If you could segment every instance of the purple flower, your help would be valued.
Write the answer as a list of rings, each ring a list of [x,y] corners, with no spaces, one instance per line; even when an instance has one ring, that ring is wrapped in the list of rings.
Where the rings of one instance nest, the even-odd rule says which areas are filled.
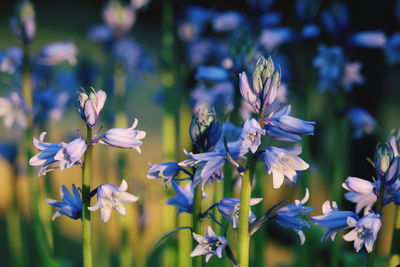
[[[61,171],[65,168],[69,168],[76,164],[80,163],[80,160],[82,156],[85,152],[87,147],[87,145],[86,141],[81,138],[77,138],[64,146],[63,149],[59,150],[55,156],[54,155],[54,160],[59,161],[59,167]]]
[[[349,242],[354,241],[354,247],[358,253],[364,245],[368,253],[372,253],[374,243],[376,239],[381,226],[381,215],[377,213],[371,212],[363,217],[358,221],[352,217],[348,217],[347,221],[348,227],[354,227],[354,229],[342,237]]]
[[[347,200],[351,202],[356,203],[356,208],[355,210],[358,214],[364,207],[364,214],[368,214],[369,210],[370,210],[377,200],[377,195],[376,197],[375,190],[376,184],[356,177],[348,177],[342,185],[343,188],[350,191],[344,195]]]
[[[161,178],[165,180],[161,184],[166,184],[172,181],[179,173],[181,169],[181,167],[175,162],[164,162],[166,163],[162,163],[153,165],[149,163],[150,168],[148,171],[147,178],[150,179],[156,179]]]
[[[242,146],[245,148],[249,148],[253,154],[256,152],[261,143],[261,135],[265,135],[266,131],[262,129],[261,128],[259,122],[253,118],[252,119],[246,120],[245,124],[244,124],[241,136],[242,142]]]
[[[284,181],[284,177],[286,177],[292,182],[296,182],[297,176],[297,171],[300,171],[308,169],[309,165],[298,156],[302,152],[302,148],[298,145],[293,148],[292,150],[288,150],[271,146],[265,150],[265,155],[264,159],[268,168],[268,173],[273,175],[273,182],[274,188],[280,188]]]
[[[243,19],[242,15],[240,13],[233,11],[229,11],[218,15],[213,19],[212,24],[214,31],[219,32],[233,31],[234,30],[239,26]]]
[[[225,69],[221,67],[215,66],[199,66],[196,70],[195,79],[198,80],[202,80],[212,82],[223,82],[227,80],[229,76],[228,71]]]
[[[107,131],[100,139],[100,143],[115,147],[121,148],[132,149],[136,149],[140,154],[141,152],[140,146],[141,146],[143,141],[139,141],[146,136],[146,132],[138,130],[134,130],[138,123],[138,119],[136,119],[131,127],[126,129],[124,128],[113,128]]]
[[[322,21],[326,29],[329,33],[333,35],[338,36],[343,32],[349,23],[350,20],[349,11],[347,7],[344,3],[334,1],[331,5],[330,9],[322,11]]]
[[[370,135],[371,134],[376,130],[377,126],[376,120],[373,118],[371,114],[367,112],[364,108],[360,107],[353,107],[348,110],[347,114],[354,129],[353,132],[353,137],[357,139],[363,137],[365,133],[366,134]]]
[[[292,29],[291,29],[287,27],[282,27],[280,28],[275,28],[265,29],[261,32],[260,41],[260,42],[265,48],[269,52],[273,50],[277,47],[281,45],[291,41],[295,38],[295,34]]]
[[[388,142],[391,147],[393,151],[394,156],[396,157],[400,157],[400,129],[395,130],[393,133],[390,137]]]
[[[72,185],[73,196],[63,184],[60,189],[60,194],[62,201],[58,201],[50,199],[45,199],[46,203],[58,209],[52,216],[52,220],[59,216],[64,215],[76,220],[77,219],[81,218],[82,210],[82,202],[80,194],[75,185]]]
[[[92,129],[96,124],[102,110],[107,97],[105,92],[101,90],[96,92],[92,87],[91,91],[88,95],[82,88],[82,93],[79,93],[78,99],[75,104],[76,104],[77,111],[80,116],[85,123]]]
[[[12,32],[16,38],[25,43],[30,43],[35,36],[36,30],[35,12],[33,6],[30,1],[26,0],[21,0],[16,4],[15,14],[11,17],[10,22],[10,27]]]
[[[332,206],[328,200],[323,203],[322,207],[323,215],[318,216],[310,217],[310,220],[315,224],[322,227],[329,228],[325,232],[321,240],[322,243],[326,238],[330,236],[333,242],[337,233],[337,232],[349,228],[347,221],[348,217],[351,217],[357,220],[360,218],[354,212],[348,211],[339,211],[336,201],[332,201]]]
[[[304,198],[300,201],[301,200],[295,200],[295,203],[286,205],[277,210],[276,215],[276,222],[281,226],[287,228],[291,228],[298,234],[300,238],[301,244],[304,244],[305,240],[305,236],[302,230],[303,227],[311,228],[309,224],[303,217],[307,216],[311,212],[313,211],[314,207],[310,207],[302,206],[309,200],[309,192],[306,188],[306,193]]]
[[[356,46],[367,48],[382,48],[385,46],[386,42],[386,38],[385,33],[379,30],[375,30],[377,31],[365,31],[354,33],[348,40],[351,45]]]
[[[121,215],[125,217],[127,212],[124,203],[136,202],[139,198],[127,192],[128,185],[124,179],[119,187],[109,184],[104,184],[97,187],[97,203],[93,206],[87,208],[91,211],[95,211],[99,209],[101,210],[101,220],[104,224],[108,221],[111,215],[111,207]]]
[[[353,86],[353,85],[357,84],[358,85],[362,85],[365,81],[364,77],[361,75],[360,71],[362,67],[362,63],[358,62],[353,62],[349,63],[344,64],[344,71],[342,81],[343,86],[346,92],[350,92]]]
[[[218,259],[222,257],[222,253],[225,248],[228,244],[228,240],[223,236],[217,236],[214,232],[210,226],[208,226],[206,236],[202,236],[198,234],[194,233],[192,234],[194,239],[199,243],[193,251],[191,252],[190,257],[193,257],[202,255],[206,254],[206,262],[208,262],[210,258],[214,255],[217,255]]]
[[[239,221],[239,214],[240,198],[225,198],[215,204],[217,207],[222,216],[230,221],[232,224],[233,229],[237,229],[237,228]],[[250,206],[256,205],[262,201],[262,198],[251,198],[250,202]],[[256,216],[250,209],[249,214],[249,223],[250,223],[256,220]]]
[[[66,60],[70,65],[75,65],[76,61],[77,47],[72,42],[68,41],[60,41],[49,44],[42,48],[37,57],[37,63],[48,66],[53,66],[61,63]]]
[[[17,47],[12,47],[8,49],[4,52],[5,53],[0,52],[0,72],[7,72],[8,74],[12,74],[18,69],[19,69],[22,63],[23,56],[23,52],[21,48]]]
[[[231,112],[234,108],[233,101],[234,88],[231,82],[223,82],[217,84],[211,88],[205,88],[204,85],[198,86],[191,92],[191,97],[194,103],[194,107],[193,108],[195,114],[201,109],[201,107],[205,105],[209,107],[213,107],[217,114],[226,114]]]
[[[166,204],[171,205],[178,207],[177,214],[176,212],[177,215],[183,212],[192,213],[193,211],[194,188],[192,182],[190,182],[184,187],[183,187],[173,180],[171,183],[174,191],[175,191],[176,195],[176,196],[169,199],[166,203]]]
[[[19,132],[25,129],[27,124],[26,121],[26,110],[24,100],[22,96],[17,92],[11,92],[9,96],[0,98],[0,117],[3,117],[6,128],[11,128]]]
[[[136,14],[134,9],[128,5],[124,5],[119,1],[109,1],[103,10],[103,18],[106,24],[111,28],[112,28],[116,37],[120,37],[126,34],[130,30],[134,23],[136,18]]]
[[[386,62],[391,65],[392,65],[396,64],[400,62],[400,32],[393,33],[388,39],[384,50],[385,54]]]

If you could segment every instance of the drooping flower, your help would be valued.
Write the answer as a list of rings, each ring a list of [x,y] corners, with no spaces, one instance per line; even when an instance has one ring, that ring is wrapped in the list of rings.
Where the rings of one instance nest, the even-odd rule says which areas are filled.
[[[338,231],[344,230],[350,227],[347,223],[347,217],[351,217],[357,220],[360,218],[354,212],[350,211],[339,211],[336,201],[332,201],[332,207],[329,200],[328,200],[323,203],[322,207],[323,215],[318,216],[310,217],[310,220],[315,224],[322,227],[329,228],[325,232],[321,240],[322,243],[326,238],[330,236],[333,242]]]
[[[196,70],[195,79],[200,80],[212,82],[223,82],[227,80],[229,76],[229,74],[227,70],[221,67],[215,66],[199,66]]]
[[[10,27],[12,32],[16,38],[25,43],[30,43],[35,36],[36,30],[35,12],[34,8],[31,2],[27,0],[22,0],[17,3],[14,15],[10,18]]]
[[[351,45],[356,46],[367,48],[382,48],[385,46],[386,42],[386,37],[384,32],[377,30],[375,31],[364,31],[355,33],[350,37],[348,41]]]
[[[264,159],[268,168],[268,173],[273,175],[273,182],[274,188],[280,188],[284,181],[284,177],[286,177],[292,182],[296,182],[297,176],[297,171],[307,170],[309,166],[304,160],[297,156],[301,154],[302,150],[301,146],[295,146],[292,150],[288,150],[276,147],[271,146],[265,150],[265,155]]]
[[[124,179],[119,187],[109,184],[104,184],[97,187],[97,203],[93,206],[87,208],[91,211],[95,211],[100,209],[101,213],[101,220],[104,224],[108,221],[111,215],[111,210],[112,208],[120,214],[120,215],[125,216],[127,212],[124,203],[136,202],[139,198],[127,192],[128,185]]]
[[[0,52],[0,72],[6,72],[9,74],[13,74],[22,65],[23,53],[22,49],[18,47],[11,47],[4,52]]]
[[[76,104],[77,111],[82,119],[89,127],[93,128],[96,124],[99,118],[100,114],[102,110],[107,97],[104,91],[100,90],[96,92],[92,87],[91,91],[88,95],[82,88],[82,92],[79,93],[78,98],[75,104]]]
[[[55,156],[54,157],[55,160],[59,161],[59,167],[61,171],[65,168],[69,168],[73,166],[74,165],[79,163],[81,158],[85,152],[87,147],[87,145],[86,141],[81,138],[77,138],[64,146],[63,149],[59,150]]]
[[[20,132],[26,128],[26,112],[25,103],[23,97],[19,93],[14,91],[10,93],[9,97],[0,97],[0,117],[3,117],[6,128],[11,128]]]
[[[61,186],[60,191],[61,201],[58,201],[50,199],[45,199],[46,203],[58,209],[52,216],[52,220],[55,220],[58,216],[65,215],[75,220],[81,218],[82,210],[82,202],[80,194],[75,185],[73,183],[72,188],[73,196],[64,185]]]
[[[377,126],[376,120],[373,118],[371,114],[367,112],[364,108],[360,107],[351,107],[347,112],[347,114],[354,129],[353,132],[353,137],[357,139],[363,137],[365,133],[366,134],[370,135],[371,134],[376,130]]]
[[[258,121],[253,118],[252,119],[246,120],[245,124],[244,124],[241,136],[241,138],[243,142],[242,144],[244,148],[249,148],[253,154],[256,152],[261,143],[261,135],[266,135],[266,130],[262,129]]]
[[[356,203],[356,208],[355,210],[358,214],[364,207],[364,214],[367,214],[377,200],[377,195],[376,197],[375,190],[376,184],[360,178],[354,177],[348,177],[342,185],[342,187],[350,192],[344,194],[346,199],[351,202]]]
[[[194,188],[192,182],[190,182],[184,187],[181,186],[181,185],[174,181],[171,182],[171,183],[174,190],[176,194],[176,196],[169,199],[166,203],[166,204],[171,205],[178,207],[177,214],[176,212],[177,215],[183,212],[192,213],[193,211]]]
[[[384,49],[386,61],[388,64],[392,65],[396,64],[400,62],[400,32],[397,32],[393,34],[388,38],[386,45]]]
[[[136,119],[131,127],[126,129],[124,128],[113,128],[107,131],[100,139],[100,143],[115,147],[121,148],[132,149],[136,149],[140,154],[141,152],[140,146],[141,146],[143,141],[139,141],[146,136],[146,132],[139,130],[134,130],[138,123],[138,119]]]
[[[334,36],[338,36],[343,33],[346,28],[348,25],[350,20],[349,11],[347,7],[344,3],[336,1],[331,4],[331,5],[329,9],[323,11],[322,14],[322,20],[323,24],[328,32]]]
[[[199,243],[193,251],[191,252],[190,257],[193,257],[202,255],[206,255],[206,262],[208,262],[210,258],[214,255],[217,255],[218,259],[222,257],[222,253],[225,248],[228,244],[228,240],[223,236],[217,236],[214,232],[210,226],[208,226],[206,236],[202,236],[198,234],[194,233],[192,234],[194,239]]]
[[[119,1],[110,0],[103,10],[103,18],[105,22],[113,31],[116,37],[120,37],[126,34],[132,27],[136,19],[136,15],[135,11],[132,7],[128,5],[124,5]]]
[[[343,75],[342,82],[344,89],[346,92],[350,92],[352,89],[353,85],[358,84],[356,85],[361,85],[363,84],[365,80],[363,76],[361,75],[360,71],[362,67],[362,63],[360,62],[353,62],[349,63],[344,64],[344,71]]]
[[[222,216],[228,220],[230,219],[230,221],[232,224],[233,229],[237,229],[237,228],[239,221],[239,216],[240,198],[225,198],[215,204],[217,207]],[[262,201],[262,198],[251,198],[250,202],[250,206],[256,205]],[[256,216],[250,209],[249,214],[249,223],[250,223],[256,220]]]
[[[354,227],[354,229],[345,235],[343,236],[344,240],[350,242],[354,241],[354,247],[358,253],[364,245],[368,253],[372,253],[374,243],[376,239],[381,226],[381,214],[373,212],[367,214],[358,221],[352,217],[348,217],[347,221],[348,227]]]
[[[49,44],[42,48],[37,57],[37,63],[48,66],[53,66],[61,63],[66,60],[70,65],[75,65],[77,60],[76,59],[76,55],[78,51],[74,43],[67,41],[60,41]]]
[[[153,165],[149,163],[150,168],[148,171],[147,178],[150,179],[156,179],[161,178],[165,180],[161,183],[166,184],[172,181],[179,173],[181,169],[181,167],[175,162],[164,162],[166,163],[162,163]]]
[[[277,210],[276,215],[276,221],[280,226],[293,229],[300,237],[301,244],[304,244],[305,240],[305,236],[302,230],[304,226],[310,228],[309,224],[303,217],[308,215],[315,208],[311,207],[303,206],[309,199],[309,192],[306,188],[306,193],[304,198],[300,201],[301,200],[295,200],[295,203],[289,204],[284,206]]]
[[[295,34],[292,29],[291,29],[287,27],[281,27],[279,28],[274,28],[264,29],[261,33],[260,39],[260,43],[264,46],[267,51],[271,51],[275,49],[277,47],[283,44],[287,43],[291,41],[295,38]]]
[[[215,32],[225,32],[235,30],[240,24],[243,19],[242,15],[238,12],[233,11],[230,11],[219,14],[212,20],[212,26]]]

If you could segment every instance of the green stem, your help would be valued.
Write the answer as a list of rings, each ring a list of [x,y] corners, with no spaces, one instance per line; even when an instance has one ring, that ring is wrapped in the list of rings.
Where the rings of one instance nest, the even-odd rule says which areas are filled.
[[[258,230],[258,232],[254,237],[254,241],[252,242],[254,250],[254,256],[255,254],[254,261],[255,261],[254,266],[266,266],[265,260],[265,256],[266,256],[264,252],[266,240],[266,232],[264,226]],[[262,197],[266,200],[266,194],[263,195],[263,183],[264,179],[262,179],[265,174],[265,170],[264,165],[258,164],[256,167],[256,177],[258,177],[255,184],[255,190],[254,192],[257,197]],[[255,206],[254,210],[255,214],[259,215],[264,213],[263,202]]]
[[[238,253],[239,263],[241,267],[249,267],[249,247],[250,243],[249,224],[250,198],[251,200],[251,181],[254,174],[256,159],[251,153],[248,158],[247,166],[246,170],[242,176],[242,182],[240,196],[239,218],[238,233]]]
[[[400,206],[396,206],[396,210],[395,215],[392,238],[391,251],[390,261],[389,262],[389,266],[398,266],[400,263]]]
[[[193,232],[201,235],[202,229],[200,219],[200,217],[202,213],[202,193],[201,186],[199,183],[194,189],[193,211],[193,215],[192,224]],[[201,267],[202,265],[202,257],[193,257],[192,260],[192,267]],[[197,246],[197,242],[193,239],[193,249]]]
[[[92,154],[93,146],[91,142],[92,138],[92,129],[87,125],[87,136],[86,141],[88,146],[85,153],[82,171],[82,231],[83,253],[83,267],[92,267],[92,260],[91,237],[91,232],[90,211],[87,209],[90,205],[90,182],[91,174]]]

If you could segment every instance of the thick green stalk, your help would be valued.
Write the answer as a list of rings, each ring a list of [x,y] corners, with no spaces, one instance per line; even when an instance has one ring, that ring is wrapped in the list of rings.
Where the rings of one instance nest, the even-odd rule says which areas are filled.
[[[200,216],[202,212],[202,192],[200,184],[198,184],[194,189],[194,194],[193,211],[193,215],[192,224],[193,232],[201,235],[202,226],[200,220]],[[202,265],[202,257],[193,257],[192,260],[192,266],[195,267],[201,267]],[[193,239],[193,249],[197,246],[197,242]]]
[[[239,218],[238,231],[238,253],[239,263],[241,267],[249,267],[249,248],[250,244],[249,223],[250,200],[251,198],[251,181],[253,177],[255,168],[256,158],[251,154],[248,158],[246,170],[242,176],[242,182],[240,196]]]
[[[264,252],[266,240],[266,234],[265,227],[261,227],[254,236],[252,246],[254,249],[254,264],[251,266],[261,266],[266,267],[265,258],[265,252]],[[257,179],[255,185],[255,190],[254,192],[256,197],[262,197],[266,200],[266,193],[263,194],[263,190],[264,182],[263,184],[265,173],[266,173],[264,165],[258,164],[256,167],[256,175]],[[254,209],[255,214],[259,216],[264,213],[263,201],[261,203],[255,206]]]
[[[391,253],[389,264],[389,266],[396,266],[400,265],[400,206],[396,206],[396,210],[394,224],[393,232],[392,236]]]
[[[82,170],[82,231],[83,253],[83,267],[92,267],[92,260],[91,237],[91,230],[90,211],[87,209],[90,205],[90,198],[91,200],[90,191],[91,168],[92,162],[92,154],[93,146],[91,142],[92,136],[92,129],[87,125],[87,136],[86,141],[88,146],[84,155],[84,160]]]

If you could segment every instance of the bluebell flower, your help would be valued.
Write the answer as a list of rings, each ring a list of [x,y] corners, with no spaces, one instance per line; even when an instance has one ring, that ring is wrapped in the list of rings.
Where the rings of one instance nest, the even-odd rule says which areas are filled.
[[[35,36],[36,30],[35,12],[34,8],[31,2],[27,0],[22,0],[17,3],[14,14],[10,20],[10,25],[11,31],[16,38],[25,43],[30,43]]]
[[[305,236],[302,230],[304,226],[310,228],[309,224],[303,217],[307,216],[311,212],[315,209],[312,207],[302,206],[307,202],[309,198],[309,192],[306,188],[306,193],[304,198],[300,201],[301,200],[295,200],[295,203],[286,205],[277,210],[276,215],[276,221],[280,226],[293,229],[300,237],[301,244],[304,244],[305,240]]]
[[[47,122],[51,120],[57,120],[61,119],[70,98],[70,94],[66,91],[60,92],[60,93],[51,88],[41,91],[36,91],[33,96],[34,108],[34,117],[35,119],[43,122]]]
[[[260,18],[260,26],[264,28],[276,27],[277,26],[281,23],[282,18],[282,14],[279,12],[270,12],[263,14]]]
[[[85,140],[81,138],[77,138],[64,146],[63,149],[59,150],[55,156],[54,155],[54,160],[59,161],[59,169],[62,170],[65,168],[69,168],[73,166],[73,165],[80,164],[80,160],[84,153],[85,153],[87,146],[87,144]]]
[[[130,5],[134,10],[138,10],[146,6],[150,1],[151,0],[130,0]]]
[[[9,97],[0,97],[0,117],[3,117],[4,123],[7,128],[11,128],[17,131],[18,133],[23,131],[26,127],[27,123],[26,122],[26,112],[25,103],[23,97],[19,93],[14,91],[10,93]]]
[[[139,141],[146,136],[146,132],[139,130],[134,130],[138,123],[138,119],[136,119],[131,127],[126,129],[124,128],[113,128],[109,130],[101,137],[100,142],[101,144],[105,144],[114,147],[130,149],[136,149],[140,154],[141,152],[140,146],[142,145],[142,141]]]
[[[376,239],[381,226],[381,214],[372,212],[367,214],[358,221],[352,217],[348,217],[347,221],[348,227],[354,227],[354,229],[345,235],[343,236],[344,240],[350,242],[354,241],[354,247],[358,253],[364,245],[368,253],[372,253],[374,243]]]
[[[264,159],[268,168],[268,173],[273,175],[273,182],[274,188],[280,188],[284,181],[284,177],[286,177],[292,182],[296,182],[297,178],[297,171],[302,171],[308,169],[309,165],[303,160],[297,156],[301,154],[302,150],[301,146],[297,145],[292,150],[288,150],[272,146],[266,149]]]
[[[108,221],[111,215],[111,210],[112,208],[120,214],[125,217],[127,212],[124,203],[136,202],[139,198],[127,192],[128,185],[124,179],[119,187],[109,184],[104,184],[97,187],[97,203],[93,206],[87,208],[91,211],[95,211],[100,209],[101,213],[101,220],[104,224]]]
[[[194,188],[193,184],[194,183],[190,182],[184,187],[183,187],[179,184],[173,180],[172,180],[171,184],[176,194],[176,196],[169,199],[166,203],[166,204],[171,205],[178,207],[177,214],[176,212],[177,215],[183,212],[192,213],[193,211]]]
[[[393,149],[389,143],[379,144],[378,143],[375,153],[374,159],[375,167],[380,183],[385,183],[385,187],[389,186],[396,182],[400,174],[400,157],[395,156]]]
[[[193,109],[195,113],[199,111],[201,107],[205,105],[213,108],[217,114],[228,114],[233,110],[234,106],[233,102],[234,88],[231,82],[225,82],[218,83],[210,88],[205,88],[204,85],[197,86],[191,93],[191,97],[194,103]]]
[[[243,15],[238,12],[234,11],[228,11],[223,13],[222,13],[215,16],[212,21],[212,26],[214,30],[214,31],[219,32],[233,31],[234,30],[239,26],[243,19]]]
[[[17,145],[13,143],[7,142],[5,143],[0,143],[0,156],[10,163],[10,164],[14,164],[16,162],[18,149]]]
[[[23,52],[21,48],[17,47],[11,47],[4,52],[0,52],[0,72],[7,72],[8,74],[12,74],[21,67],[22,63],[23,56]]]
[[[350,192],[344,194],[346,199],[351,202],[356,203],[356,207],[355,209],[356,213],[360,213],[360,212],[364,207],[364,214],[367,214],[377,200],[377,197],[375,193],[376,188],[376,184],[360,178],[354,177],[348,177],[342,185],[342,187]]]
[[[307,24],[303,26],[301,30],[301,36],[305,39],[315,39],[319,37],[320,33],[320,29],[317,25],[313,24]]]
[[[135,11],[132,7],[128,5],[124,5],[119,1],[111,1],[104,7],[102,15],[103,15],[103,19],[108,26],[112,29],[116,37],[120,37],[126,34],[132,27],[136,19],[136,15]]]
[[[335,1],[331,4],[330,9],[322,11],[322,21],[326,29],[329,33],[333,35],[338,36],[343,33],[347,26],[348,26],[350,19],[349,11],[347,7],[344,3]]]
[[[319,73],[319,82],[318,87],[320,91],[330,90],[334,92],[340,84],[343,73],[343,68],[345,61],[343,50],[340,46],[334,46],[328,47],[324,45],[318,45],[318,53],[317,57],[313,61],[313,65],[318,69]]]
[[[64,215],[76,220],[81,218],[82,210],[82,203],[81,196],[75,185],[73,183],[72,188],[73,196],[64,185],[61,186],[60,191],[61,201],[58,201],[50,199],[45,199],[46,203],[58,209],[53,215],[51,220],[54,220],[59,216]]]
[[[192,234],[194,239],[199,243],[193,251],[191,252],[190,257],[193,257],[202,255],[206,255],[206,262],[208,262],[210,258],[215,254],[218,258],[222,258],[222,253],[225,248],[228,244],[228,241],[226,237],[222,236],[217,236],[214,232],[210,226],[208,226],[206,236],[202,236],[198,234],[194,233]]]
[[[112,48],[112,53],[115,60],[123,64],[126,72],[136,72],[140,70],[146,70],[151,68],[151,60],[144,54],[143,50],[133,39],[129,38],[118,39],[113,45]]]
[[[400,32],[396,32],[389,37],[388,38],[386,45],[384,49],[385,57],[388,64],[392,65],[396,64],[400,62]]]
[[[328,200],[323,203],[322,207],[323,215],[318,216],[310,217],[310,220],[315,224],[322,227],[329,228],[325,232],[321,240],[322,243],[326,238],[330,236],[333,242],[338,231],[344,230],[350,227],[347,223],[348,217],[351,217],[358,221],[359,217],[354,212],[348,211],[339,211],[336,201],[332,201],[332,207],[329,200]]]
[[[299,19],[303,22],[309,22],[314,19],[318,12],[321,4],[318,0],[297,0],[295,5],[296,9],[296,13]]]
[[[343,87],[346,92],[350,92],[354,84],[360,85],[364,84],[365,79],[364,78],[360,72],[360,71],[362,67],[362,63],[358,62],[350,62],[352,63],[347,63],[344,65],[342,83]]]
[[[85,123],[91,128],[95,126],[102,110],[107,97],[104,91],[100,90],[96,92],[92,87],[91,91],[88,95],[82,88],[82,92],[79,93],[77,101],[75,102],[77,111],[80,116]]]
[[[174,179],[175,179],[181,170],[181,167],[175,162],[164,162],[166,163],[162,163],[153,165],[149,163],[150,168],[148,171],[147,178],[150,179],[156,179],[161,178],[164,180],[161,184],[166,184],[170,182]]]
[[[194,24],[194,25],[199,33],[203,31],[203,30],[206,26],[212,19],[215,15],[215,13],[213,10],[198,6],[194,6],[192,5],[186,8],[186,16],[188,20],[189,21]]]
[[[400,129],[396,129],[398,130],[394,131],[390,137],[388,142],[392,149],[393,153],[395,157],[400,157]]]
[[[106,24],[96,24],[90,28],[87,34],[88,38],[92,41],[106,44],[112,40],[114,36],[113,29]]]
[[[212,82],[222,82],[227,80],[229,76],[228,71],[225,69],[221,67],[215,66],[199,66],[196,70],[195,79],[200,80],[202,80]]]
[[[256,152],[261,143],[261,135],[266,135],[266,130],[262,129],[258,121],[253,118],[252,119],[246,120],[245,124],[244,124],[242,132],[241,137],[243,143],[242,144],[244,148],[249,148],[253,154]]]
[[[260,41],[259,39],[260,44],[262,44],[266,50],[271,52],[273,50],[281,45],[285,44],[295,39],[296,38],[295,34],[292,29],[291,29],[287,27],[281,27],[279,28],[273,28],[265,29],[261,32]]]
[[[67,61],[71,65],[75,65],[77,61],[76,57],[78,50],[74,43],[67,41],[60,41],[58,42],[54,42],[43,47],[37,56],[36,60],[40,64],[48,66],[53,66],[61,63]]]
[[[349,44],[356,46],[367,48],[382,48],[385,46],[386,42],[386,37],[385,33],[379,30],[375,30],[377,31],[364,31],[355,33],[350,36],[348,40]]]
[[[314,126],[315,122],[309,121],[304,121],[300,119],[290,116],[289,115],[291,111],[291,105],[288,105],[275,112],[272,112],[269,116],[264,119],[265,127],[267,135],[268,135],[279,140],[286,141],[296,142],[301,140],[300,135],[314,135]]]
[[[360,107],[351,107],[347,112],[347,114],[353,127],[353,137],[357,139],[363,137],[365,133],[366,134],[370,135],[371,134],[377,129],[377,125],[376,121],[372,116],[371,114],[367,112],[364,108]]]
[[[217,207],[222,216],[228,220],[230,219],[230,221],[232,224],[233,229],[237,229],[237,228],[239,221],[239,214],[240,198],[225,198],[215,204]],[[250,202],[250,206],[256,205],[262,201],[262,198],[251,198]],[[250,209],[249,214],[249,223],[250,223],[256,220],[256,216]]]

